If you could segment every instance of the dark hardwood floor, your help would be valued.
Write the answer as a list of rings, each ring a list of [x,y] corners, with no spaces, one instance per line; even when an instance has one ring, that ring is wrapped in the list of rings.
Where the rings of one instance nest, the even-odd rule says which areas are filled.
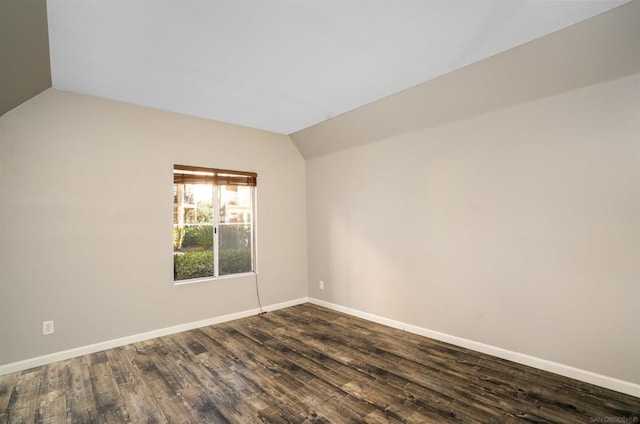
[[[309,304],[305,304],[266,314],[159,338],[11,374],[0,377],[0,422],[17,423],[125,423],[262,423],[448,422],[473,423],[547,422],[568,423],[640,423],[640,399],[366,321]]]

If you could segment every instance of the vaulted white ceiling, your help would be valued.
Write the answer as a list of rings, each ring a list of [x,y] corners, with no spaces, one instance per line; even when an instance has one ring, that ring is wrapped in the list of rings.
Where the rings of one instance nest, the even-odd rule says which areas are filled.
[[[578,22],[622,4],[629,0],[541,0],[302,1],[136,0],[47,0],[52,79],[54,88],[92,95],[287,134],[294,132]]]

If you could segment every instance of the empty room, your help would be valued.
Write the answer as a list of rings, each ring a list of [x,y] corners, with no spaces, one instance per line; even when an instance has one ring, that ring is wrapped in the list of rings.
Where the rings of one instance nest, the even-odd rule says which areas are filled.
[[[281,1],[173,0],[0,0],[0,423],[640,423],[640,0]]]

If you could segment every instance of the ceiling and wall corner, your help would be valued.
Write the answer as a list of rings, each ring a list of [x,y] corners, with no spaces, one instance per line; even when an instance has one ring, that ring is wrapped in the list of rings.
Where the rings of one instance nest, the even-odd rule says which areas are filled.
[[[1,0],[0,5],[0,116],[39,93],[51,87],[51,78],[47,19],[46,0]]]
[[[196,0],[124,1],[48,0],[48,12],[53,88],[132,103],[284,134],[289,134],[553,32],[624,4],[627,0],[549,1],[510,1],[492,0],[360,2],[294,1],[202,1]]]
[[[640,46],[640,1],[634,1],[574,25],[429,81],[340,115],[331,119],[294,133],[290,137],[306,159],[361,145],[395,135],[435,126],[498,109],[553,95],[640,72],[640,55],[632,53]]]

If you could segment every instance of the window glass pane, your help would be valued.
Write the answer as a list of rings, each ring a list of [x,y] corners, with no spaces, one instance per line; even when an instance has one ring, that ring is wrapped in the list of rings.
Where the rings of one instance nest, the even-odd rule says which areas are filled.
[[[174,184],[174,281],[214,276],[213,221],[212,211],[213,199],[213,185],[201,184]]]
[[[174,281],[180,281],[250,272],[254,271],[255,261],[255,250],[254,203],[257,174],[248,172],[234,171],[178,165],[174,165],[173,223],[174,227]]]
[[[253,241],[253,223],[252,208],[253,186],[222,185],[220,189],[219,232],[218,236],[219,242],[219,275],[226,275],[253,271],[252,245]]]

